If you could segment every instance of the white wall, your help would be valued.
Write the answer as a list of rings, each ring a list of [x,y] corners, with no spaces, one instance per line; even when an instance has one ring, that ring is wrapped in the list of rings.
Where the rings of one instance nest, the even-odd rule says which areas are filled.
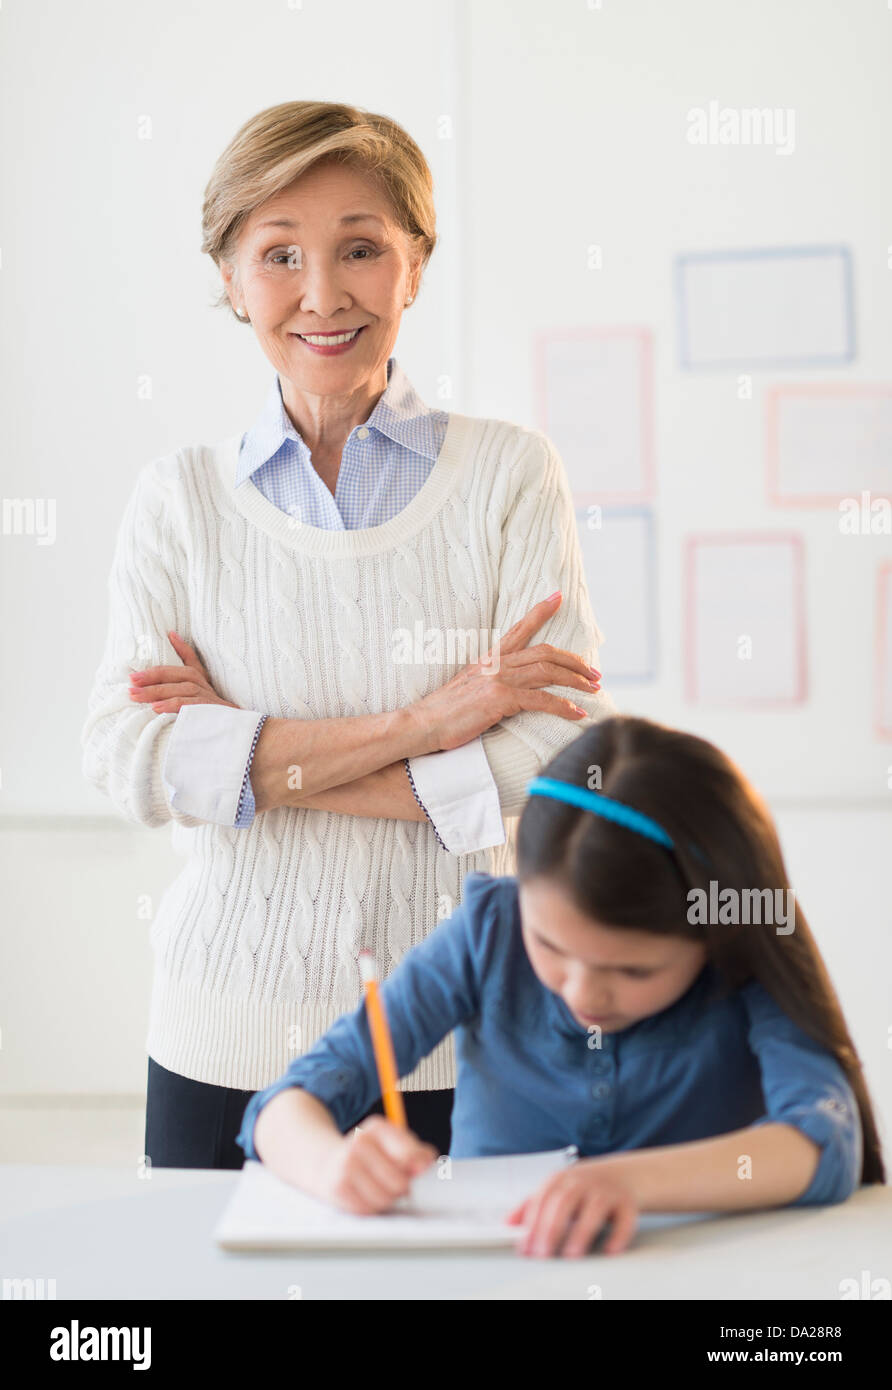
[[[648,325],[655,335],[656,552],[660,650],[660,678],[648,686],[611,687],[623,709],[691,730],[720,744],[769,795],[795,799],[861,797],[891,805],[892,745],[873,738],[876,566],[892,553],[890,536],[841,536],[837,511],[767,507],[764,496],[762,404],[765,384],[786,381],[879,381],[892,376],[892,282],[886,254],[892,239],[892,181],[886,175],[890,160],[892,12],[872,0],[755,0],[742,6],[729,0],[633,0],[590,11],[583,0],[541,5],[532,0],[490,0],[475,7],[470,61],[474,140],[466,201],[476,229],[467,300],[471,312],[468,379],[475,384],[474,411],[537,424],[530,336],[534,329],[588,324]],[[685,372],[677,362],[673,259],[681,251],[843,242],[853,248],[857,358],[848,368],[755,373],[753,400],[737,400],[737,371]],[[809,701],[770,713],[691,706],[683,697],[681,541],[688,532],[727,530],[799,531],[805,540]],[[772,148],[690,145],[686,112],[713,99],[728,107],[795,109],[795,152],[779,157]],[[602,247],[604,270],[588,270],[586,251],[590,243]],[[610,681],[610,630],[605,622],[601,669]]]
[[[885,858],[890,840],[889,746],[871,737],[874,571],[888,539],[840,537],[833,512],[771,512],[763,502],[760,401],[765,382],[803,377],[778,371],[759,378],[753,402],[737,401],[733,375],[684,373],[677,367],[672,272],[677,252],[725,247],[843,241],[854,249],[858,354],[852,366],[806,379],[880,380],[890,372],[889,48],[892,14],[874,0],[606,1],[514,0],[274,3],[156,0],[149,7],[47,0],[0,11],[0,157],[3,169],[0,377],[3,393],[2,495],[56,498],[57,543],[41,548],[32,537],[0,537],[4,647],[0,809],[4,828],[0,1094],[141,1090],[150,962],[139,896],[157,897],[177,867],[165,831],[136,830],[111,821],[108,804],[81,780],[79,734],[106,627],[106,579],[119,518],[139,466],[162,451],[246,429],[262,403],[271,370],[250,333],[209,307],[216,272],[198,253],[201,194],[215,158],[245,118],[278,101],[307,97],[348,101],[393,115],[411,131],[433,166],[442,239],[420,297],[405,318],[397,355],[429,403],[536,425],[532,343],[538,329],[587,324],[648,324],[655,333],[659,674],[647,688],[611,684],[609,630],[601,664],[617,705],[711,737],[740,763],[775,807],[793,881],[830,964],[888,1130],[891,1114],[888,1043],[891,909]],[[682,539],[688,531],[734,528],[801,530],[807,546],[809,703],[784,712],[714,711],[684,702],[680,656]],[[715,98],[728,105],[796,108],[797,150],[786,159],[762,149],[692,148],[685,140],[687,110]],[[589,244],[603,246],[604,270],[586,269]],[[138,140],[138,121],[149,115],[153,138]],[[142,375],[152,378],[151,400],[136,395]]]

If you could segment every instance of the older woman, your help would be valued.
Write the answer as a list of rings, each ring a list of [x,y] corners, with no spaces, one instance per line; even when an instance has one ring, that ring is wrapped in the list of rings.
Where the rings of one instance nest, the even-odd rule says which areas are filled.
[[[546,435],[508,422],[433,410],[422,403],[391,353],[436,241],[431,173],[417,144],[392,120],[344,105],[293,101],[262,111],[241,129],[219,159],[205,194],[202,246],[222,271],[221,299],[253,332],[275,373],[264,408],[247,434],[157,457],[142,468],[121,525],[110,579],[111,625],[83,731],[84,773],[130,819],[150,827],[169,823],[187,862],[160,902],[151,930],[155,969],[149,1033],[146,1153],[155,1165],[238,1167],[243,1158],[235,1142],[245,1104],[358,1000],[357,953],[370,947],[383,975],[458,904],[468,871],[513,872],[513,828],[530,778],[590,719],[615,712],[592,665],[601,636],[589,606],[569,490],[560,460]],[[447,1151],[454,1067],[450,1038],[404,1080],[408,1123],[420,1137]]]

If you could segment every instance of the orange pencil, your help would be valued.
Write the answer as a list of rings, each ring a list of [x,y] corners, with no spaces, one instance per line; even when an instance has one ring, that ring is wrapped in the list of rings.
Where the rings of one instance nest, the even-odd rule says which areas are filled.
[[[362,950],[359,956],[360,973],[364,988],[367,1013],[386,1117],[395,1124],[407,1129],[406,1116],[401,1092],[398,1088],[398,1076],[391,1036],[384,1008],[379,994],[374,955],[370,951]]]

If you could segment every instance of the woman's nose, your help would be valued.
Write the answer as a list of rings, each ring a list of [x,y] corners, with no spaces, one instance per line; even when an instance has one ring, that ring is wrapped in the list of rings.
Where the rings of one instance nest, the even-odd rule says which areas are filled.
[[[299,304],[302,312],[312,314],[321,320],[327,321],[333,318],[336,313],[349,305],[350,300],[339,280],[337,271],[318,265],[314,268],[309,262],[309,258],[304,256],[303,265],[300,271]]]

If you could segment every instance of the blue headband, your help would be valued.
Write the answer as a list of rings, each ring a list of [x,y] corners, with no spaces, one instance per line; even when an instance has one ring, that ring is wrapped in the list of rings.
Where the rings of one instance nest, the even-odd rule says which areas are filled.
[[[541,795],[565,802],[590,811],[636,832],[671,850],[675,849],[674,842],[667,832],[653,819],[623,803],[594,790],[585,789],[558,779],[546,777],[536,777],[527,786],[528,794]],[[704,862],[708,862],[700,851],[691,845],[692,852]]]

